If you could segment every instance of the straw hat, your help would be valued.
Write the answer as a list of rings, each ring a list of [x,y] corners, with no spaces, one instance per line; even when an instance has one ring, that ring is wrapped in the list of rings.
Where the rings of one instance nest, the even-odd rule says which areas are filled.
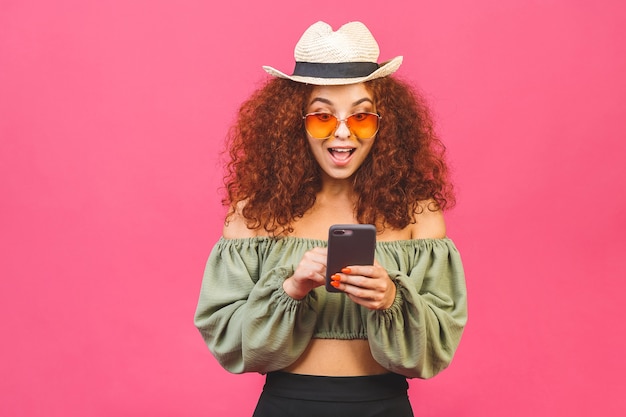
[[[296,45],[294,53],[296,64],[292,75],[288,75],[269,66],[263,66],[264,70],[273,76],[284,78],[299,82],[317,85],[338,85],[353,84],[387,76],[395,72],[401,64],[403,57],[399,56],[380,64],[376,62],[379,56],[379,47],[372,34],[362,22],[349,22],[334,32],[328,23],[320,21],[310,26],[304,33]]]

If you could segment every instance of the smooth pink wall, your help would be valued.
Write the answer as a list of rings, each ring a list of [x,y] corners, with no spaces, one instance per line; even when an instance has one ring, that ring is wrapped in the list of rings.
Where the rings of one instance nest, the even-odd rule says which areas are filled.
[[[626,76],[626,14],[622,1],[555,1],[334,2],[297,3],[281,0],[272,2],[140,1],[23,0],[0,2],[0,267],[0,416],[248,416],[264,381],[259,375],[230,375],[216,364],[191,323],[205,260],[220,232],[223,213],[217,188],[221,184],[218,151],[238,105],[264,77],[261,64],[291,71],[293,46],[305,27],[320,19],[337,26],[350,20],[364,20],[379,40],[382,59],[405,55],[399,75],[415,81],[430,100],[450,157],[458,187],[458,206],[448,214],[449,233],[463,252],[470,296],[470,321],[453,365],[434,380],[412,380],[410,394],[417,416],[622,416],[626,410],[624,319],[626,200]]]

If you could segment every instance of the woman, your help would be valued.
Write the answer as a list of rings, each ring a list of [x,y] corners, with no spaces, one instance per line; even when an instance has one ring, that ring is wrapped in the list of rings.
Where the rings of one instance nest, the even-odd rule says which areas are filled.
[[[433,131],[427,107],[408,85],[390,76],[401,64],[402,56],[378,65],[378,45],[363,23],[349,22],[334,33],[328,24],[319,21],[306,30],[295,49],[296,66],[292,76],[264,66],[273,77],[242,106],[230,137],[226,203],[231,207],[221,238],[209,256],[194,322],[214,355],[225,369],[235,373],[258,372],[268,376],[254,416],[412,416],[406,378],[430,378],[448,366],[458,345],[467,316],[464,276],[460,257],[452,241],[447,238],[442,211],[455,203],[441,144]],[[332,271],[332,285],[341,292],[329,293],[325,288],[327,231],[332,224],[372,223],[378,229],[375,265],[348,265],[341,271]]]

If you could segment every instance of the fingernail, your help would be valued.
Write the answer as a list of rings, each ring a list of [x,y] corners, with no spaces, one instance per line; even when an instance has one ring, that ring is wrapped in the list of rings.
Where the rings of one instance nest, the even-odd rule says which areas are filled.
[[[337,274],[335,274],[331,276],[331,280],[336,281],[338,281],[342,278]]]
[[[343,268],[341,271],[342,273],[349,274],[351,273],[351,269],[346,267],[347,268]]]
[[[330,283],[333,287],[338,288],[340,286],[340,282],[336,281],[331,281]]]

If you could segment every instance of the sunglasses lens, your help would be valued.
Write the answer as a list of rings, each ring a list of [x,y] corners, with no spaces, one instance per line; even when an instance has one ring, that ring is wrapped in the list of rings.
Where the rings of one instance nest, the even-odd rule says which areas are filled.
[[[312,113],[305,116],[305,128],[311,137],[319,139],[324,139],[329,137],[335,129],[337,125],[337,119],[334,115],[327,113]]]
[[[357,113],[350,116],[347,120],[347,124],[349,128],[354,134],[357,138],[362,139],[368,139],[374,136],[378,132],[379,116],[372,113]]]
[[[330,137],[338,126],[338,121],[336,117],[329,113],[310,113],[305,116],[305,126],[306,130],[311,137],[318,139],[325,139]],[[356,113],[347,118],[346,123],[351,132],[359,139],[367,139],[371,138],[377,133],[379,126],[379,115],[372,113]]]

